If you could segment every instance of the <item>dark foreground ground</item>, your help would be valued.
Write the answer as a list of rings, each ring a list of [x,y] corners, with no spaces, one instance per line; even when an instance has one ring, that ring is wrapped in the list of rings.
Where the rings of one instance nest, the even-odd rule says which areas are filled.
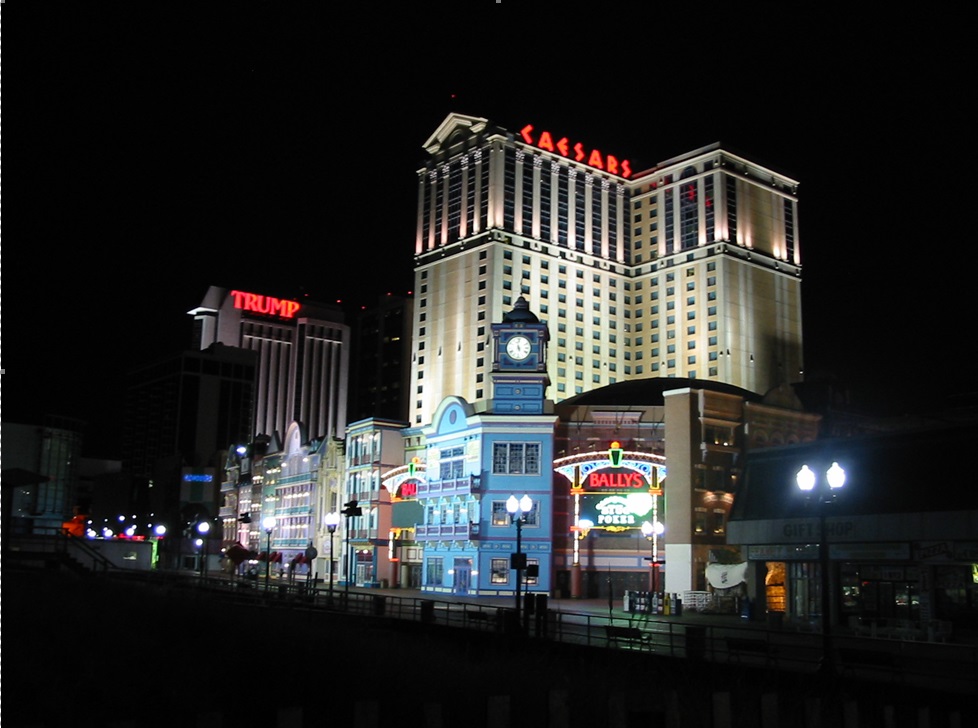
[[[789,674],[590,647],[579,647],[504,635],[324,612],[286,603],[232,607],[201,592],[170,593],[150,586],[79,577],[63,571],[6,571],[2,574],[3,723],[6,728],[220,726],[278,728],[406,726],[440,728],[590,728],[756,726],[933,726],[975,725],[974,696],[926,695],[894,685],[835,684],[828,689],[808,675]]]

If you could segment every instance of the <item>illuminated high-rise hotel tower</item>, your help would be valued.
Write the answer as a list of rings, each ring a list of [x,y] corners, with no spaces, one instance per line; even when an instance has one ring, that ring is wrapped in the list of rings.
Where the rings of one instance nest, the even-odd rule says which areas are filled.
[[[556,401],[617,381],[650,377],[681,377],[721,381],[759,393],[803,377],[801,271],[798,243],[796,182],[714,144],[673,158],[644,171],[633,170],[629,160],[530,125],[513,133],[478,117],[450,114],[423,145],[429,160],[418,172],[419,195],[415,258],[414,350],[412,356],[410,419],[414,425],[429,422],[443,397],[455,394],[475,403],[491,397],[491,329],[522,295],[550,329],[549,397]]]
[[[300,422],[308,439],[323,437],[343,437],[345,432],[349,381],[350,330],[340,309],[326,304],[295,301],[211,286],[200,305],[188,312],[195,320],[195,342],[202,350],[215,342],[257,352],[257,378],[254,435],[276,435],[283,439],[292,422]]]

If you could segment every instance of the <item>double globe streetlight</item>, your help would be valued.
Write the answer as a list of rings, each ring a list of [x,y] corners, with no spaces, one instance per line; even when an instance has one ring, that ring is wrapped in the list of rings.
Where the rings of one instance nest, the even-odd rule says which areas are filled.
[[[207,553],[207,535],[210,530],[210,522],[203,520],[197,523],[196,529],[199,535],[195,542],[198,548],[200,561],[199,566],[199,572],[202,577],[206,576],[207,567],[206,563]]]
[[[819,523],[819,561],[820,579],[821,625],[823,648],[823,656],[821,666],[822,671],[828,675],[834,674],[834,668],[831,641],[830,590],[828,536],[826,526],[825,506],[835,501],[836,496],[844,486],[846,481],[846,471],[835,460],[826,471],[824,479],[820,480],[816,473],[807,464],[803,464],[796,475],[796,485],[807,496],[809,505],[814,503],[818,513]]]
[[[650,573],[650,580],[651,586],[650,591],[653,595],[658,593],[658,571],[659,567],[658,558],[658,539],[665,530],[664,525],[656,519],[651,522],[647,521],[643,522],[641,529],[644,536],[651,542]]]
[[[516,551],[511,558],[511,567],[516,570],[515,601],[517,622],[522,625],[521,596],[522,574],[527,562],[526,557],[522,552],[521,535],[526,516],[533,509],[533,502],[527,494],[518,500],[515,495],[510,495],[506,503],[506,510],[510,514],[511,522],[516,524],[517,531],[516,538]]]

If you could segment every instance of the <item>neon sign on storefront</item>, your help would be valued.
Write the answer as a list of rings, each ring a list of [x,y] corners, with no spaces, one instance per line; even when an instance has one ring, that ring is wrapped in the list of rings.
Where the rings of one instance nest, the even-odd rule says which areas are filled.
[[[611,155],[606,155],[596,149],[589,149],[579,142],[572,143],[567,137],[556,138],[548,131],[543,131],[534,136],[534,126],[529,124],[519,131],[523,139],[526,143],[547,151],[558,153],[567,158],[627,179],[631,177],[633,173],[628,159],[620,160]]]

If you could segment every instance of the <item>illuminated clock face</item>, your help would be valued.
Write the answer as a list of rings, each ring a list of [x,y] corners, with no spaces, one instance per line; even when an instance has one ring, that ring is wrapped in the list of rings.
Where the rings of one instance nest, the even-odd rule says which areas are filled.
[[[507,354],[514,360],[519,361],[528,357],[531,351],[531,342],[524,336],[515,336],[507,342]]]

